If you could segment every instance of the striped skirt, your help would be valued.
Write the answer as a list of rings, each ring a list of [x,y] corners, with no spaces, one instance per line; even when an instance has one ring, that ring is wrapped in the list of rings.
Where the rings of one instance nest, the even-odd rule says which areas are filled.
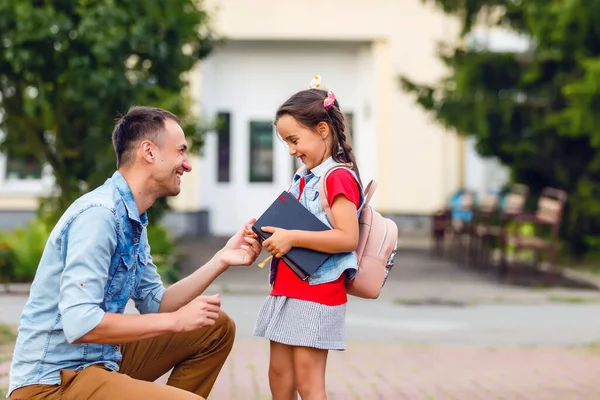
[[[264,302],[259,312],[254,333],[255,336],[267,338],[272,341],[288,345],[308,347],[331,350],[345,350],[345,313],[346,305],[330,306],[308,301],[290,298],[283,296],[268,296]]]

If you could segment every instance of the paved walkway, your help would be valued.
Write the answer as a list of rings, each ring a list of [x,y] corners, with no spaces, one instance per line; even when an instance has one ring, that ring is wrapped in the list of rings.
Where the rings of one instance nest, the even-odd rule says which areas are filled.
[[[485,400],[491,399],[520,400],[600,400],[600,350],[585,348],[534,348],[433,345],[414,345],[391,341],[384,344],[373,341],[357,340],[348,343],[348,352],[332,352],[328,366],[328,388],[331,399],[336,399]],[[501,284],[493,274],[482,274],[462,269],[451,263],[431,259],[424,253],[400,249],[396,264],[382,295],[382,301],[402,303],[478,303],[482,302],[525,303],[600,301],[599,291],[566,289],[539,290]],[[267,373],[268,363],[268,344],[264,341],[247,337],[240,337],[215,386],[211,399],[270,399]],[[264,294],[267,289],[267,269],[251,268],[233,268],[218,279],[209,291],[233,294]],[[187,273],[203,263],[223,244],[222,239],[212,238],[182,245],[185,255],[184,265]],[[0,394],[8,383],[8,353],[0,350]],[[19,309],[11,309],[11,302],[3,302],[0,306],[5,317],[12,321],[18,318]]]
[[[349,343],[347,352],[332,352],[329,360],[327,382],[329,399],[443,400],[600,400],[600,353],[589,349],[567,350],[545,349],[490,349],[469,347],[427,346],[392,344]],[[219,377],[210,398],[215,400],[270,399],[267,376],[268,360],[268,346],[265,341],[246,339],[237,342],[231,355]],[[0,394],[8,384],[8,363],[0,361]]]
[[[600,302],[600,290],[562,287],[545,289],[511,285],[502,282],[494,271],[475,271],[460,267],[449,261],[430,257],[423,244],[414,245],[414,240],[408,243],[412,248],[400,247],[392,271],[381,295],[381,299],[396,301],[402,303],[456,304],[491,303],[520,303],[535,304],[560,301],[577,302]],[[262,269],[258,268],[257,264],[268,256],[267,252],[263,251],[256,264],[250,267],[232,267],[215,281],[208,290],[212,293],[245,294],[263,294],[268,284],[268,266]],[[182,275],[186,276],[208,261],[226,242],[227,238],[215,237],[205,237],[178,243],[182,256]],[[11,285],[13,292],[27,293],[28,285]],[[592,278],[594,283],[600,288],[600,279],[587,276],[580,281],[588,283]],[[0,295],[4,290],[4,286],[0,284]]]
[[[543,348],[499,348],[403,345],[398,343],[382,344],[357,342],[350,343],[346,352],[332,352],[328,372],[328,387],[330,399],[423,399],[490,400],[494,399],[517,400],[589,400],[600,399],[600,354],[587,350]],[[382,300],[411,303],[467,303],[490,302],[536,304],[555,301],[600,301],[599,291],[559,288],[542,290],[502,284],[494,274],[469,271],[447,261],[432,259],[422,250],[400,249],[394,267],[382,295]],[[267,375],[268,361],[268,345],[261,340],[243,339],[238,341],[214,389],[212,399],[270,399]],[[215,292],[240,293],[264,293],[268,271],[253,267],[231,269],[216,281],[211,290]],[[225,242],[217,237],[182,245],[186,255],[184,266],[188,274],[205,261]],[[267,256],[263,251],[260,260]]]
[[[541,303],[563,299],[574,302],[589,301],[600,301],[600,291],[587,289],[560,287],[548,289],[534,288],[503,283],[494,271],[476,271],[461,267],[450,261],[430,257],[426,249],[422,248],[400,248],[396,257],[395,263],[382,294],[382,299],[402,302],[441,303],[512,303]],[[211,285],[210,292],[244,294],[263,294],[268,280],[268,266],[262,269],[255,266],[247,268],[231,268]],[[190,274],[210,259],[226,242],[226,238],[210,237],[179,244],[183,254],[182,267],[184,275]],[[264,260],[269,254],[264,250],[257,262]]]
[[[346,352],[332,352],[328,364],[327,385],[330,399],[446,400],[589,400],[600,399],[600,354],[587,350],[521,349],[490,349],[469,347],[388,345],[357,343],[350,343]],[[245,340],[237,343],[214,388],[211,399],[270,399],[267,376],[268,360],[268,345],[262,340]]]

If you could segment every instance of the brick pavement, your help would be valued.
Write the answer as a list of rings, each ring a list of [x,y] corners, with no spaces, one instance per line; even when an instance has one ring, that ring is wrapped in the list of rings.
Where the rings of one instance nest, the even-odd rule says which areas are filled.
[[[591,400],[600,399],[600,354],[584,349],[549,349],[519,348],[489,349],[477,347],[431,346],[391,344],[349,343],[347,352],[332,352],[329,360],[327,381],[330,400],[340,399],[441,400]],[[267,375],[268,359],[268,346],[266,341],[246,339],[238,341],[216,384],[210,399],[270,399]]]
[[[352,399],[429,400],[592,400],[600,399],[600,353],[585,349],[500,348],[495,349],[465,346],[431,346],[404,344],[377,344],[361,342],[348,344],[347,352],[332,352],[329,360],[327,381],[330,400]],[[270,399],[267,376],[268,360],[268,343],[263,340],[244,339],[238,341],[216,384],[210,399],[219,400],[255,399]],[[9,363],[0,363],[0,393],[8,384],[7,376]]]
[[[361,342],[349,344],[346,353],[333,352],[330,358],[328,373],[328,389],[332,400],[339,399],[482,400],[600,400],[600,353],[581,349],[489,349],[478,347],[427,346],[404,344],[376,344]],[[600,298],[598,291],[564,290],[541,291],[499,284],[496,278],[458,268],[452,263],[431,259],[419,253],[403,252],[384,291],[386,297],[416,300],[437,299],[465,301],[485,299],[520,300],[528,302],[545,302],[550,293],[558,293],[570,296]],[[216,400],[255,399],[270,399],[267,376],[268,358],[268,344],[263,340],[239,339],[217,382],[211,398]],[[230,270],[211,287],[225,292],[265,292],[267,270],[254,268]],[[213,253],[195,243],[186,250],[188,268],[201,264]],[[7,385],[8,364],[0,350],[0,394]],[[213,248],[221,244],[215,241]]]

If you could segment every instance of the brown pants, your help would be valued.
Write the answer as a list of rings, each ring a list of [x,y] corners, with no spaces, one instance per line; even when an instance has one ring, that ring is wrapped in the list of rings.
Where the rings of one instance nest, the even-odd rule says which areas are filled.
[[[61,370],[61,385],[31,385],[16,390],[10,395],[10,400],[73,400],[77,399],[104,400],[130,400],[145,399],[160,400],[183,399],[196,400],[208,397],[220,371],[232,348],[235,335],[235,325],[228,315],[221,311],[214,326],[192,332],[167,335],[122,345],[123,358],[120,365],[120,372],[110,371],[101,366],[93,366],[78,372],[71,370]],[[173,368],[166,386],[153,382]]]

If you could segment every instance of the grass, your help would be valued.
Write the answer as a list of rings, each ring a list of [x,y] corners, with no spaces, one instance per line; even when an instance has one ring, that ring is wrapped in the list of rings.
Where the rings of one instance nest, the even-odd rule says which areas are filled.
[[[4,324],[0,324],[0,363],[6,362],[10,361],[12,354],[12,345],[13,345],[17,335],[16,332],[16,328],[12,326]],[[7,387],[0,387],[0,399],[5,398],[7,391]],[[0,378],[5,378],[4,377],[1,373]]]
[[[17,336],[16,329],[12,326],[4,324],[0,324],[0,346],[3,345],[13,344]]]
[[[396,298],[394,300],[394,304],[412,306],[429,306],[452,307],[464,307],[470,305],[474,305],[469,302],[429,298],[423,299],[414,299]]]
[[[491,297],[493,298],[482,299],[470,299],[462,301],[437,299],[412,299],[398,298],[394,299],[394,304],[405,306],[427,306],[450,307],[469,307],[490,304],[521,305],[532,304],[532,302],[525,299],[512,299],[500,297]],[[552,303],[573,304],[596,304],[600,303],[600,297],[584,297],[576,296],[554,295],[548,295],[545,300]]]
[[[600,298],[588,297],[566,296],[551,295],[547,297],[548,301],[558,303],[581,304],[600,303]]]
[[[516,305],[521,304],[531,304],[531,301],[519,299],[513,299],[496,296],[497,297],[483,298],[473,298],[462,300],[456,300],[434,299],[429,298],[423,299],[414,299],[396,298],[393,302],[398,305],[413,306],[428,306],[451,307],[466,307],[490,304],[512,304]],[[600,302],[600,298],[596,301]]]
[[[7,352],[8,353],[1,353],[3,350],[0,348],[0,363],[2,363],[11,361],[12,357],[12,354]]]
[[[600,342],[593,342],[583,345],[579,346],[575,345],[570,347],[571,349],[582,350],[585,352],[590,353],[596,356],[600,356]]]
[[[600,254],[591,254],[583,258],[578,258],[571,255],[565,254],[561,254],[558,258],[558,264],[572,269],[577,270],[588,272],[592,274],[600,276]]]

